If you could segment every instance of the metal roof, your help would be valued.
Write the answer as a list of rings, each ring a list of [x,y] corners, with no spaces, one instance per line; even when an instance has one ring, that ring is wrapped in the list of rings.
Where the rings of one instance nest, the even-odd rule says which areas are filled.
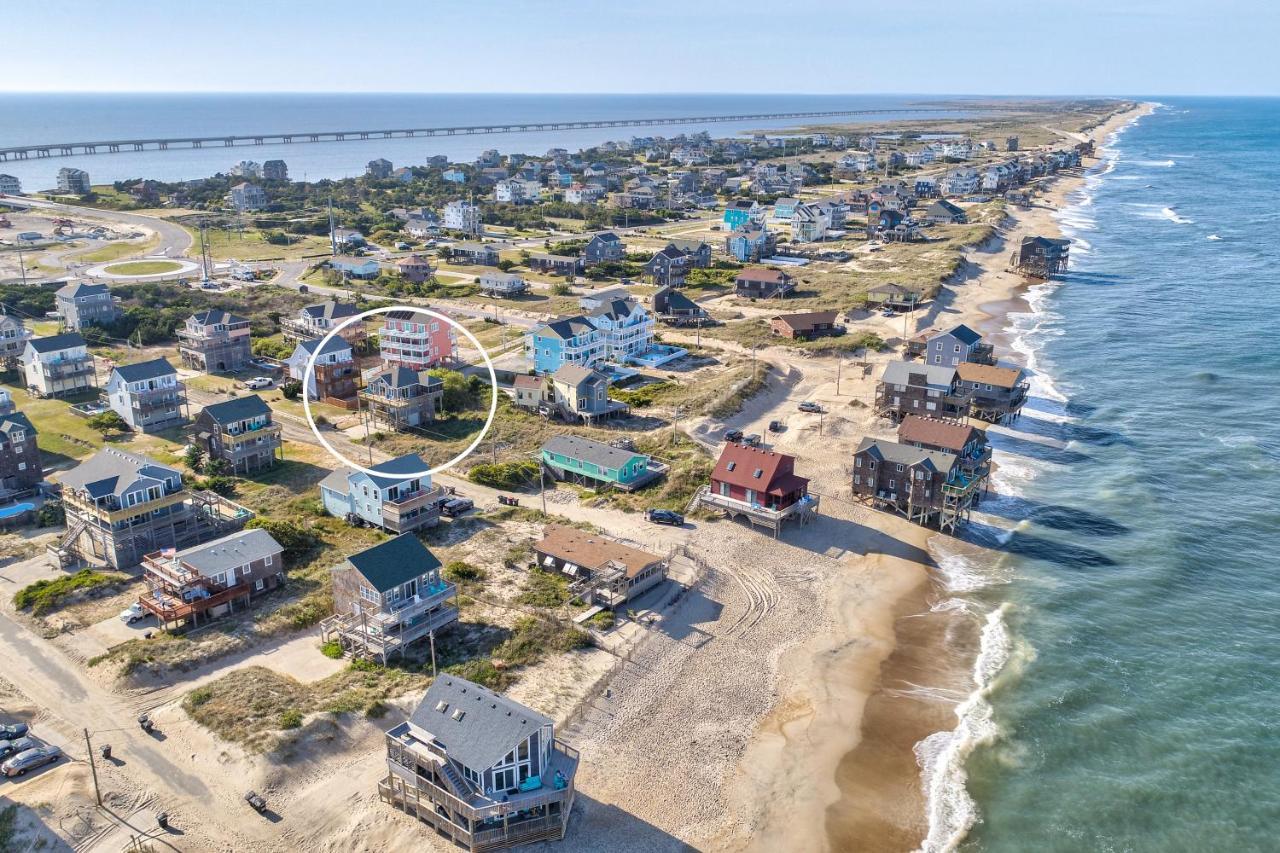
[[[404,583],[439,567],[442,563],[412,533],[401,535],[352,555],[346,561],[379,592],[386,592]]]
[[[536,731],[553,723],[551,719],[507,698],[457,676],[442,674],[432,684],[410,718],[412,723],[430,734],[442,745],[449,758],[476,772],[483,772],[492,767]]]

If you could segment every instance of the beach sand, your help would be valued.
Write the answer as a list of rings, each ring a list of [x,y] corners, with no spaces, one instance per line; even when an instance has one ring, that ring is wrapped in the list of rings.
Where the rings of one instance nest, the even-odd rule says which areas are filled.
[[[876,684],[865,704],[859,736],[838,762],[835,780],[840,796],[827,808],[825,847],[832,850],[891,851],[919,849],[928,830],[926,804],[915,746],[930,735],[956,727],[955,706],[973,690],[971,670],[978,651],[980,625],[970,616],[954,610],[933,611],[933,606],[949,594],[935,574],[897,601],[893,645],[877,675]],[[1021,296],[1028,284],[1021,276],[1006,269],[1007,257],[1024,235],[1061,236],[1054,214],[1065,205],[1067,196],[1081,186],[1084,176],[1059,176],[1030,209],[1012,208],[997,238],[969,254],[961,274],[917,321],[917,329],[966,322],[982,331],[1009,355],[1001,336],[1008,313],[1028,310]],[[1112,132],[1153,108],[1146,105],[1117,115],[1089,134],[1100,144]]]

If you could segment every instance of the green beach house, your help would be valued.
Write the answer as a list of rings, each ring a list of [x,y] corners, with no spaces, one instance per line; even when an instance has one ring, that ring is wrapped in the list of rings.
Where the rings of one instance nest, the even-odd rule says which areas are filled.
[[[574,435],[556,435],[543,445],[540,455],[542,464],[555,478],[598,488],[614,487],[629,490],[640,487],[665,473],[667,467],[645,454],[623,447],[617,447]]]

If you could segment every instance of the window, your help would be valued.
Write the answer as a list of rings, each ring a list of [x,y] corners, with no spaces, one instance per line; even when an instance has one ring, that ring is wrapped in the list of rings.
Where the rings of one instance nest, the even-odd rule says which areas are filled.
[[[941,360],[942,360],[940,355],[935,355],[934,358],[934,363],[937,364],[941,364]]]
[[[895,470],[900,473],[904,470],[904,466],[902,464],[898,464],[895,466]]]
[[[265,579],[259,579],[255,581],[254,587],[256,591],[260,591],[264,590],[265,586]]]
[[[736,467],[736,461],[730,461],[727,465],[727,471],[734,471]]]
[[[273,565],[274,555],[268,554],[265,558],[264,564],[269,567]]]
[[[892,489],[896,487],[896,480],[891,478],[888,482],[888,488]]]
[[[862,457],[856,457],[855,460],[855,467],[862,467],[862,463],[863,461]]]
[[[861,475],[855,474],[853,480],[854,485],[861,485]]]
[[[955,344],[953,348],[953,352],[958,353],[962,350],[959,344]]]

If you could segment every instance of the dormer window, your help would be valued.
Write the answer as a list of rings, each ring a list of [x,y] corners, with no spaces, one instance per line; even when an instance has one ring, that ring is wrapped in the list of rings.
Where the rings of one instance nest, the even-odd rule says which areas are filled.
[[[758,468],[754,470],[752,477],[757,479],[761,478],[763,473],[762,469]]]

